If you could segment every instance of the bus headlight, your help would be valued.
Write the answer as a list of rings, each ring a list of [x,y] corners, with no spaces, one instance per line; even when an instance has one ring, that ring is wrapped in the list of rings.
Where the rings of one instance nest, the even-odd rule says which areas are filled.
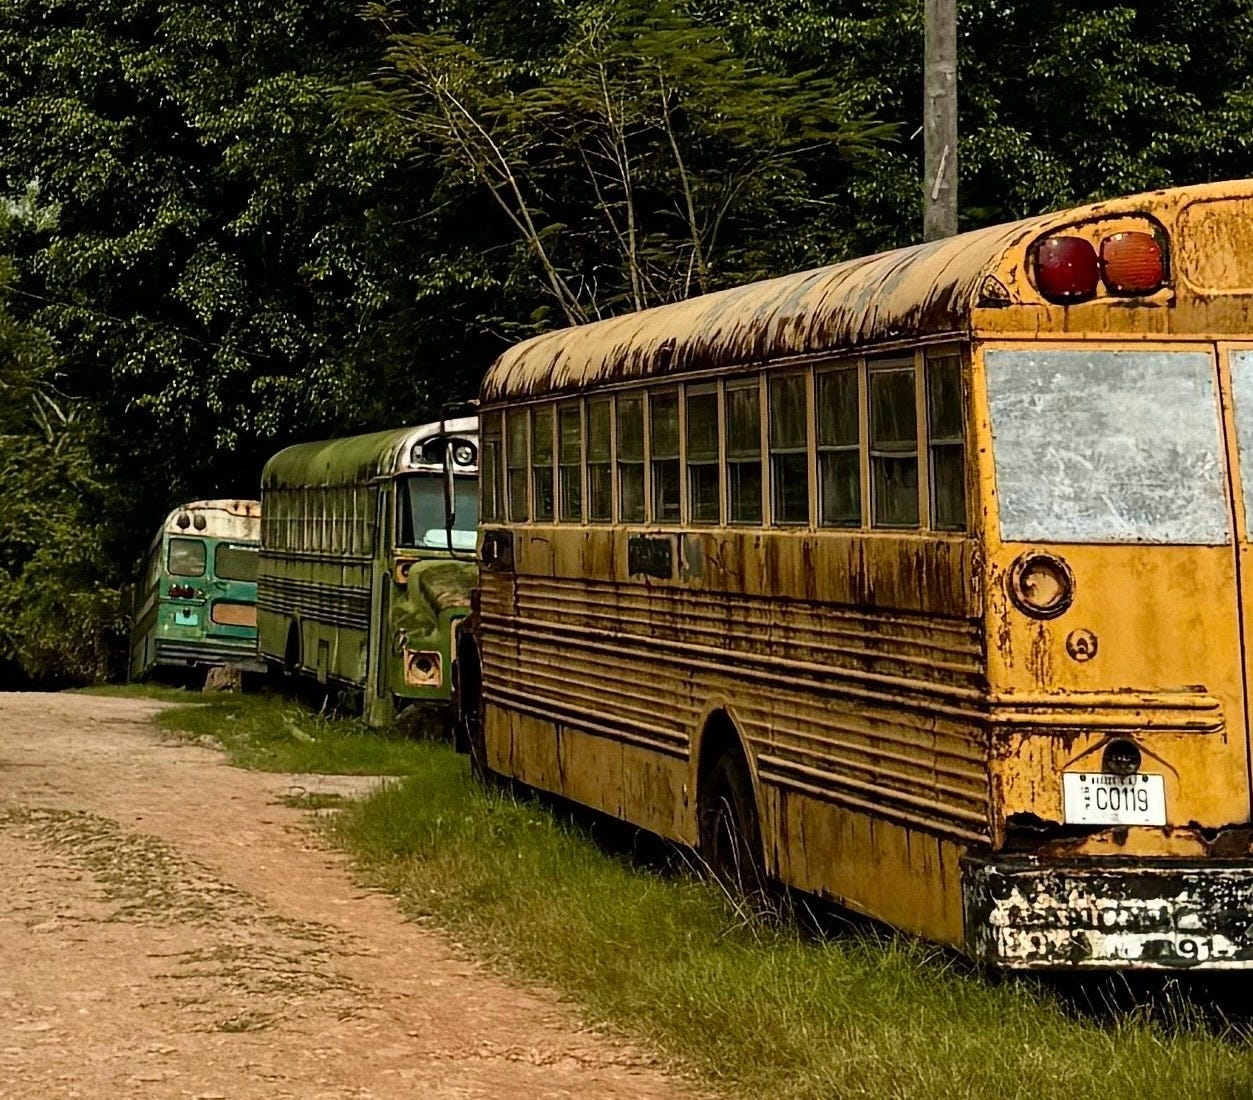
[[[404,653],[404,674],[406,684],[413,687],[436,688],[442,686],[442,657],[440,651],[415,651],[406,649]]]
[[[1029,551],[1015,560],[1010,569],[1008,580],[1009,595],[1016,606],[1023,612],[1036,618],[1049,619],[1059,616],[1071,605],[1074,593],[1073,575],[1064,561],[1055,555],[1037,551]]]

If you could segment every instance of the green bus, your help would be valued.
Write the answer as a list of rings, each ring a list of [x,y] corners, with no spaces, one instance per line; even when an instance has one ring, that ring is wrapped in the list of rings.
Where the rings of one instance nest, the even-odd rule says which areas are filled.
[[[383,725],[414,703],[445,710],[451,699],[456,629],[469,610],[470,591],[477,579],[476,546],[478,463],[478,424],[472,416],[418,426],[290,447],[271,458],[262,472],[263,525],[258,594],[259,650],[268,666],[308,678],[356,701],[370,725]]]
[[[192,501],[174,509],[158,530],[148,552],[136,590],[130,646],[129,674],[132,680],[141,680],[159,668],[189,670],[232,664],[246,671],[262,671],[257,655],[256,588],[261,519],[257,500],[219,500]]]

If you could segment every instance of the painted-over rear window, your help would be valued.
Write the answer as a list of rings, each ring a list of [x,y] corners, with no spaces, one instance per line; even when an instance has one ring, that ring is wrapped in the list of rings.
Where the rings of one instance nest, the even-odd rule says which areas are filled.
[[[988,350],[985,357],[1001,534],[1004,541],[1218,545],[1230,541],[1213,356],[1199,351],[1048,350]]]

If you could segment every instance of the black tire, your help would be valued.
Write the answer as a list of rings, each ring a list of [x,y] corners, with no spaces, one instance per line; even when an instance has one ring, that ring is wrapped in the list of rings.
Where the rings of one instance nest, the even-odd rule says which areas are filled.
[[[732,891],[755,900],[765,896],[766,887],[759,818],[747,764],[741,752],[733,749],[725,752],[716,762],[707,781],[707,792],[702,802],[701,844],[703,857],[717,879]]]

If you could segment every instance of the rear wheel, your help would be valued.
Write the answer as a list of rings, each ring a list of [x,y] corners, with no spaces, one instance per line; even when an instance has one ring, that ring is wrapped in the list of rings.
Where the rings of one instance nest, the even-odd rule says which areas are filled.
[[[766,881],[763,864],[760,825],[748,767],[741,752],[734,749],[725,752],[716,762],[707,780],[707,794],[703,800],[701,833],[702,853],[716,878],[730,889],[754,899],[765,895]]]

